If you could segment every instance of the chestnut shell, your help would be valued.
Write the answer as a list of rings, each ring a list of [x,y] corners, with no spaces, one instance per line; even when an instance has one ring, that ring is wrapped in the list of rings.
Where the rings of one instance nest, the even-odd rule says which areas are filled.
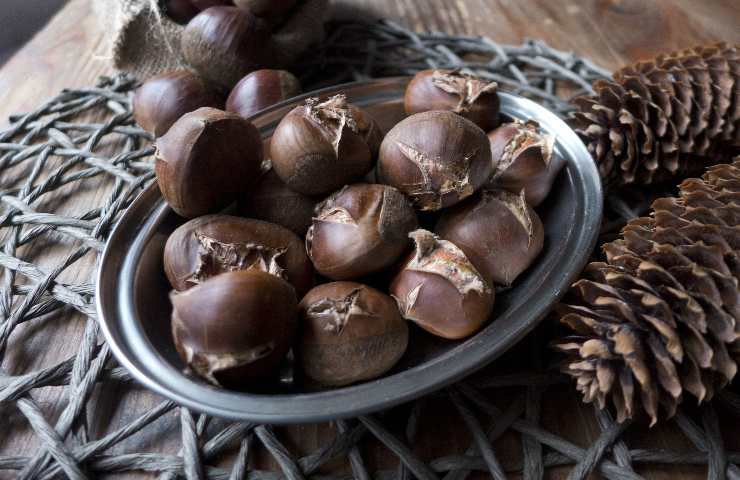
[[[280,226],[259,220],[223,215],[207,215],[187,222],[176,229],[167,240],[164,251],[165,272],[173,288],[180,291],[188,289],[224,272],[243,269],[255,269],[278,275],[293,285],[299,297],[306,293],[313,285],[314,271],[311,263],[305,252],[302,240],[292,232]]]
[[[368,286],[353,282],[334,282],[315,287],[299,303],[299,317],[301,321],[301,331],[296,350],[298,360],[306,376],[319,384],[327,386],[342,386],[378,377],[393,367],[405,352],[408,342],[408,325],[401,316],[393,299],[387,295]]]
[[[243,270],[221,274],[184,292],[172,293],[171,300],[173,305],[172,330],[177,351],[189,370],[213,384],[235,389],[243,389],[257,386],[256,381],[262,381],[275,375],[295,339],[297,301],[293,287],[279,277],[255,270]]]
[[[231,91],[226,102],[226,110],[236,113],[245,118],[251,117],[256,113],[272,105],[297,95],[301,92],[301,86],[299,80],[292,74],[284,70],[261,69],[251,73],[242,78]]]

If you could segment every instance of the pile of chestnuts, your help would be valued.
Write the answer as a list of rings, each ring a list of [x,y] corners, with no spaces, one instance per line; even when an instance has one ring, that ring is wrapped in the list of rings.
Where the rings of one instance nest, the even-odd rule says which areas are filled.
[[[497,84],[457,71],[422,71],[409,83],[403,103],[407,116],[385,133],[368,111],[350,103],[344,95],[309,99],[286,114],[266,143],[247,117],[265,103],[293,95],[299,90],[294,78],[276,71],[259,71],[241,80],[223,104],[198,78],[182,73],[146,83],[137,94],[137,106],[158,97],[162,108],[139,108],[137,119],[157,133],[155,161],[159,190],[172,209],[187,220],[169,236],[164,252],[164,269],[172,288],[172,330],[176,347],[189,372],[214,385],[241,390],[262,390],[291,368],[293,383],[311,389],[343,386],[376,378],[392,370],[415,341],[423,341],[422,330],[446,339],[463,339],[479,331],[491,319],[497,288],[510,287],[537,258],[544,246],[544,227],[534,207],[545,199],[563,162],[553,152],[554,139],[532,121],[501,122]],[[167,97],[165,91],[180,83],[190,103]]]

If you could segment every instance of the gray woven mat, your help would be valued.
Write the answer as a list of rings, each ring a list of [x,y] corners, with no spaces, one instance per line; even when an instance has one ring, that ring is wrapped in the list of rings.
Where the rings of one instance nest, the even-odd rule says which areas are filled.
[[[152,179],[150,137],[133,123],[128,96],[136,82],[132,77],[103,78],[96,87],[65,91],[32,112],[12,117],[10,127],[0,133],[0,229],[2,278],[0,284],[0,442],[11,437],[14,416],[27,423],[38,438],[39,449],[11,451],[0,457],[0,473],[21,478],[96,478],[103,473],[150,472],[165,478],[271,479],[408,478],[461,480],[476,472],[499,479],[515,472],[527,479],[538,479],[551,466],[571,466],[569,478],[582,479],[593,471],[613,480],[642,478],[634,470],[644,464],[706,465],[709,478],[740,478],[740,452],[728,452],[723,443],[717,410],[735,421],[740,413],[740,397],[725,391],[713,403],[689,414],[682,410],[672,422],[694,448],[685,452],[630,447],[624,439],[629,430],[641,438],[652,435],[641,425],[615,424],[607,412],[593,412],[600,431],[588,445],[579,445],[539,425],[547,394],[564,380],[553,372],[535,370],[498,376],[491,369],[433,396],[466,428],[472,441],[465,451],[450,451],[438,458],[420,458],[415,451],[421,426],[433,422],[424,399],[388,412],[335,423],[336,438],[314,451],[300,457],[282,438],[282,428],[243,422],[217,421],[165,402],[97,437],[88,423],[104,413],[98,404],[102,387],[131,382],[129,375],[116,364],[99,335],[94,305],[93,265],[113,225],[141,188]],[[606,74],[585,60],[534,41],[518,46],[502,46],[487,39],[433,34],[416,34],[386,21],[379,24],[334,24],[333,34],[312,63],[303,66],[303,77],[309,86],[344,80],[410,73],[429,66],[470,68],[500,82],[504,88],[529,95],[561,114],[568,112],[567,96],[589,91],[591,81]],[[85,323],[84,335],[64,339],[77,353],[64,361],[27,372],[13,351],[36,337],[49,339],[51,327],[64,319]],[[162,422],[179,425],[181,450],[178,454],[148,453],[146,444],[121,453],[120,443],[131,447],[144,430]],[[368,472],[363,452],[369,443],[379,443],[398,458],[398,469]],[[520,438],[520,459],[499,461],[496,440],[512,432]],[[247,467],[257,449],[272,456],[280,471],[259,471]],[[338,458],[345,462],[345,474],[317,475],[326,464]],[[36,400],[42,388],[56,385],[54,402]],[[53,252],[54,264],[43,260],[45,252]],[[224,467],[223,457],[235,458]],[[141,394],[132,387],[126,395]]]

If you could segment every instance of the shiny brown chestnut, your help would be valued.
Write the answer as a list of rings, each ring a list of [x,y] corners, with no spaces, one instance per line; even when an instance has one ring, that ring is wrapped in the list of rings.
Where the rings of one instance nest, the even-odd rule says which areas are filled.
[[[267,67],[274,62],[274,55],[272,51],[271,32],[267,23],[246,10],[230,6],[215,6],[202,11],[189,22],[181,35],[181,47],[185,59],[204,79],[228,91],[242,78],[252,71]]]
[[[538,215],[526,202],[523,192],[518,195],[504,190],[482,191],[480,196],[443,213],[436,228],[436,232],[440,237],[452,242],[460,248],[487,279],[497,284],[510,285],[525,270],[530,266],[542,250],[544,241],[544,231],[542,223]]]
[[[276,374],[296,335],[296,317],[297,301],[293,287],[279,277],[256,270],[239,270],[218,275],[184,292],[173,292],[170,296],[173,305],[172,320],[172,331],[177,352],[184,362],[188,370],[213,384],[239,390],[253,387]]]
[[[314,98],[308,99],[304,105],[294,108],[281,120],[272,137],[270,155],[274,170],[290,188],[307,195],[325,195],[360,179],[371,170],[383,136],[376,122],[364,111],[347,103],[346,95],[337,95],[324,101]]]
[[[194,16],[198,14],[200,10],[189,0],[165,0],[163,7],[165,14],[174,21],[179,24],[185,24],[191,20]]]
[[[242,78],[231,91],[226,102],[226,110],[236,113],[245,118],[250,117],[259,111],[284,100],[298,95],[301,91],[300,81],[292,74],[284,70],[261,69],[251,73]]]
[[[487,181],[493,169],[489,142],[484,131],[468,120],[450,111],[430,111],[413,115],[400,122],[385,136],[380,149],[377,172],[379,181],[397,188],[406,194],[420,210],[437,210],[448,207],[471,195]]]
[[[134,118],[140,126],[157,137],[164,135],[174,122],[187,113],[202,107],[222,108],[224,102],[220,96],[200,77],[192,71],[182,69],[165,72],[151,77],[142,84],[136,91],[133,98],[133,110]]]
[[[494,171],[487,187],[492,189],[499,188],[507,190],[513,193],[518,193],[524,190],[527,203],[534,207],[538,205],[546,198],[550,191],[555,178],[565,163],[562,157],[553,154],[555,137],[541,132],[538,123],[532,119],[526,122],[516,121],[505,124],[488,134],[491,146]]]
[[[404,101],[404,108],[407,115],[411,115],[422,112],[436,110],[448,110],[463,116],[477,125],[485,131],[495,128],[499,123],[500,102],[497,91],[497,83],[469,74],[454,70],[431,69],[418,72],[409,84],[405,92]]]
[[[418,223],[413,206],[401,192],[391,186],[375,184],[356,184],[345,187],[332,195],[317,207],[315,216],[306,236],[306,249],[317,271],[330,279],[339,280],[355,279],[380,271],[393,264],[408,247],[408,233],[417,228]]]
[[[258,178],[263,154],[259,131],[250,122],[235,114],[208,107],[203,107],[180,117],[165,134],[156,141],[155,170],[158,184],[164,198],[173,210],[182,217],[190,218],[216,212],[236,200],[238,194]]]
[[[390,284],[390,294],[395,298],[403,317],[414,322],[424,329],[435,335],[449,339],[460,339],[477,332],[487,320],[492,312],[495,294],[493,290],[460,248],[451,242],[440,239],[431,232],[420,229],[409,234],[415,243],[415,250],[405,262],[402,268]]]
[[[299,298],[313,286],[314,272],[312,265],[306,254],[302,240],[292,232],[280,226],[259,220],[218,214],[199,217],[183,224],[170,235],[166,243],[163,256],[165,272],[174,290],[185,290],[223,272],[247,269],[256,269],[279,276],[293,285]]]
[[[375,378],[385,373],[395,365],[405,352],[408,342],[408,327],[406,321],[402,318],[394,301],[391,297],[373,288],[354,282],[332,282],[315,287],[299,303],[299,316],[301,328],[296,350],[298,362],[308,378],[324,386],[342,386]]]
[[[234,0],[234,4],[238,7],[250,10],[251,12],[260,17],[273,18],[279,18],[285,16],[298,2],[298,0]]]

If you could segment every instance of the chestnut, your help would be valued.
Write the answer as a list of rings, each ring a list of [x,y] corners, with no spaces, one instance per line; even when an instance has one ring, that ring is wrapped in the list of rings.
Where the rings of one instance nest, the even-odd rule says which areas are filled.
[[[251,12],[260,17],[273,18],[279,18],[284,16],[294,7],[295,7],[299,0],[234,0],[234,2],[238,7],[250,10]]]
[[[424,329],[435,335],[449,339],[460,339],[466,337],[479,330],[489,317],[493,309],[495,293],[464,252],[453,243],[439,238],[428,230],[418,229],[408,235],[415,241],[415,250],[404,263],[402,268],[392,281],[390,287],[390,294],[395,298],[403,317],[414,322]]]
[[[256,269],[279,276],[293,285],[299,297],[306,293],[313,285],[314,271],[305,251],[302,240],[292,232],[280,226],[259,220],[218,214],[199,217],[179,226],[169,237],[165,246],[163,258],[166,276],[175,290],[185,290],[221,273],[235,270]]]
[[[217,211],[236,200],[237,195],[258,177],[263,157],[262,144],[259,132],[250,122],[235,114],[208,107],[203,107],[180,117],[164,135],[156,141],[155,170],[158,184],[163,196],[172,209],[181,216],[191,218]]]
[[[394,126],[384,139],[380,149],[377,172],[379,181],[397,188],[409,196],[414,204],[421,210],[438,210],[452,205],[471,195],[485,183],[491,175],[492,169],[490,145],[485,132],[468,120],[450,111],[429,111],[410,116]]]
[[[319,201],[316,198],[304,195],[289,188],[277,175],[271,168],[261,176],[257,184],[241,195],[238,201],[238,210],[239,214],[246,217],[259,219],[285,227],[303,238],[311,225],[315,207]]]
[[[298,360],[308,378],[323,386],[342,386],[378,377],[393,367],[405,352],[408,342],[408,325],[401,316],[393,299],[387,295],[371,287],[356,282],[332,282],[315,287],[301,301],[298,308],[301,328],[296,348]]]
[[[465,203],[443,213],[435,230],[440,237],[452,242],[465,252],[468,257],[479,270],[489,281],[508,286],[525,270],[529,267],[542,250],[544,241],[544,231],[542,223],[538,215],[526,202],[523,192],[518,195],[504,190],[487,191]]]
[[[498,83],[456,70],[431,69],[418,72],[406,88],[404,99],[404,108],[407,115],[411,115],[422,112],[436,110],[448,110],[463,116],[477,125],[486,132],[494,128],[499,124],[499,115],[500,103],[497,91]]]
[[[419,226],[413,207],[405,196],[395,188],[386,185],[372,184],[355,184],[344,188],[332,195],[317,207],[315,216],[306,236],[306,249],[317,271],[326,277],[336,280],[355,279],[384,269],[394,263],[408,246],[408,234]]]
[[[165,72],[151,77],[147,80],[136,90],[132,100],[134,118],[139,125],[156,137],[160,137],[169,130],[173,123],[186,113],[202,107],[210,107],[219,108],[223,106],[223,101],[216,92],[207,85],[204,80],[192,71],[182,69]]]
[[[549,193],[555,178],[564,165],[564,160],[559,155],[553,155],[554,143],[554,136],[542,133],[537,122],[533,120],[523,122],[515,119],[514,123],[506,123],[488,134],[491,146],[494,171],[487,187],[504,189],[514,193],[524,190],[527,203],[534,207],[540,204]]]
[[[346,95],[337,95],[325,101],[314,98],[308,99],[304,105],[294,108],[281,121],[274,132],[271,142],[270,156],[275,172],[290,188],[307,195],[325,195],[360,179],[372,169],[382,137],[378,124],[364,111],[347,103]]]
[[[218,275],[184,292],[173,292],[170,296],[173,308],[172,315],[172,331],[177,352],[185,363],[187,369],[213,384],[235,389],[244,389],[276,375],[283,359],[291,347],[296,333],[296,317],[297,301],[293,287],[279,277],[256,270],[239,270]]]
[[[226,102],[226,110],[236,113],[245,118],[250,117],[259,111],[284,100],[298,95],[301,91],[300,83],[294,75],[284,70],[276,70],[262,69],[251,73],[242,78],[231,91]]]
[[[232,6],[235,4],[230,0],[190,0],[193,5],[200,11],[202,11],[215,6]]]
[[[201,11],[189,0],[166,0],[163,4],[163,9],[166,15],[175,22],[179,24],[185,24]]]
[[[271,32],[267,23],[246,10],[231,6],[214,6],[199,13],[188,23],[181,36],[181,45],[184,58],[204,79],[228,91],[245,75],[255,70],[269,66],[273,59]]]

